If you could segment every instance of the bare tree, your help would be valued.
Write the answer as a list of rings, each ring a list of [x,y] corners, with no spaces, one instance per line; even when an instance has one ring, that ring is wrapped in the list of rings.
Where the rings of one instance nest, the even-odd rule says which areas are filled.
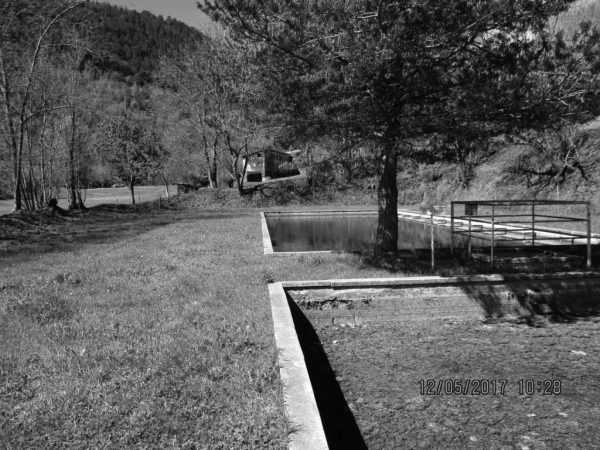
[[[218,187],[219,152],[223,137],[215,119],[218,107],[216,100],[216,88],[213,68],[211,68],[212,57],[207,54],[208,50],[203,42],[197,42],[192,44],[178,55],[167,59],[163,59],[161,66],[161,78],[175,91],[174,98],[181,111],[194,131],[196,142],[196,146],[200,148],[205,162],[206,173],[211,188]]]
[[[89,121],[95,116],[89,107],[93,104],[92,95],[88,89],[89,81],[89,74],[84,65],[85,58],[90,52],[88,41],[74,33],[68,40],[68,51],[62,53],[58,66],[55,70],[57,80],[62,88],[61,97],[64,108],[60,110],[59,115],[62,142],[66,156],[66,183],[68,194],[69,208],[84,208],[81,195],[80,170],[81,156],[90,139],[92,125]]]
[[[162,77],[165,83],[173,88],[178,102],[196,132],[204,159],[210,186],[218,187],[219,163],[227,158],[228,162],[225,167],[235,182],[240,193],[243,192],[244,175],[246,168],[243,162],[252,151],[250,147],[253,142],[264,130],[261,120],[261,109],[260,102],[265,99],[258,91],[260,84],[255,81],[255,71],[251,70],[252,47],[233,43],[222,35],[214,35],[209,42],[203,42],[189,47],[175,58],[163,61],[162,70]]]
[[[27,128],[30,121],[48,111],[47,105],[32,105],[32,95],[44,43],[51,29],[66,15],[85,1],[63,0],[37,1],[6,0],[0,6],[0,99],[4,129],[11,156],[14,199],[14,211],[20,211],[23,207],[23,194],[25,189],[23,173],[23,156],[27,139]],[[23,40],[29,37],[32,41],[28,52],[23,52],[26,45]],[[27,208],[34,207],[28,202]]]

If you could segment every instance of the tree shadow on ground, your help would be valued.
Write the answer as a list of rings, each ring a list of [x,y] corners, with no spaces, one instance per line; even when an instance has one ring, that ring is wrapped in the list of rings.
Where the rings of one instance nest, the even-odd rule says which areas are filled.
[[[591,318],[600,316],[600,277],[591,276],[586,278],[576,278],[566,279],[562,278],[537,280],[525,280],[511,281],[509,276],[507,282],[501,283],[466,283],[461,286],[462,291],[471,299],[476,301],[483,309],[486,321],[491,322],[503,320],[512,320],[516,322],[538,327],[550,323],[573,323]]]
[[[127,239],[137,237],[153,230],[173,223],[185,221],[225,219],[249,214],[246,212],[198,210],[200,209],[178,210],[174,208],[158,210],[154,205],[143,204],[138,206],[126,205],[109,205],[103,204],[88,209],[67,211],[63,214],[53,214],[47,211],[38,211],[7,215],[0,218],[0,267],[6,259],[22,258],[27,259],[34,255],[51,252],[64,252],[77,250],[86,245],[115,243]]]
[[[498,264],[493,268],[488,262],[467,260],[464,254],[451,255],[449,249],[442,249],[437,253],[436,268],[431,269],[431,253],[425,250],[407,251],[375,257],[371,254],[361,255],[361,264],[384,269],[391,273],[400,273],[407,276],[416,275],[431,275],[465,277],[460,287],[470,300],[474,300],[482,309],[486,321],[513,320],[534,326],[549,322],[570,323],[600,315],[600,275],[592,272],[565,278],[557,273],[572,271],[585,272],[585,246],[559,248],[555,246],[550,248],[523,249],[515,253],[505,250],[499,254]],[[468,280],[469,275],[501,274],[506,280],[501,282],[484,282],[474,283]],[[560,259],[553,263],[544,260],[544,255],[561,258],[565,255],[569,257],[569,262],[565,263]],[[600,261],[600,249],[593,248],[592,261]],[[513,255],[519,256],[519,264],[511,264]],[[522,274],[535,275],[529,280],[523,279]],[[543,274],[544,278],[536,279],[535,274]]]
[[[496,251],[495,266],[491,265],[489,261],[489,249],[478,249],[473,258],[468,259],[465,250],[457,250],[453,255],[448,248],[436,249],[434,269],[431,264],[431,254],[430,249],[400,250],[396,253],[389,253],[377,256],[370,252],[363,252],[360,256],[362,265],[383,269],[391,273],[398,273],[416,275],[433,275],[446,276],[509,273],[552,273],[570,271],[586,270],[585,246],[551,246],[546,247],[538,246],[533,252],[530,248],[500,249]],[[600,260],[600,248],[593,248],[592,259],[596,261]]]
[[[305,360],[329,447],[333,449],[366,449],[367,447],[356,422],[337,380],[318,335],[310,322],[293,300],[288,297],[290,307],[296,330]]]

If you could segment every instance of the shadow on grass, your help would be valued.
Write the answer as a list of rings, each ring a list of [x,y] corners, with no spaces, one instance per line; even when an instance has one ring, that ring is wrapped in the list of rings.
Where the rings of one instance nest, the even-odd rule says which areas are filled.
[[[180,210],[172,208],[158,210],[154,204],[143,204],[138,206],[126,205],[111,205],[103,204],[82,211],[76,210],[66,211],[62,214],[54,214],[46,210],[7,215],[0,218],[0,267],[4,258],[11,259],[43,253],[79,250],[83,245],[96,244],[108,244],[139,236],[158,228],[177,222],[187,221],[227,219],[249,214],[248,212],[216,211],[191,209],[187,210]]]
[[[334,370],[331,366],[317,334],[312,325],[293,300],[288,299],[293,319],[305,360],[329,447],[333,449],[366,449],[367,447],[356,422],[353,414],[349,408],[343,393],[336,379]]]

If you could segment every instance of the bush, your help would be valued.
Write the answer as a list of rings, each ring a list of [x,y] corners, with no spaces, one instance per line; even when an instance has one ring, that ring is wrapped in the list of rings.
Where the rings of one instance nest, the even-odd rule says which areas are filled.
[[[321,189],[325,187],[330,186],[335,182],[335,169],[333,165],[330,160],[324,160],[314,164],[308,168],[307,172],[309,184],[312,189]]]
[[[357,156],[351,160],[352,176],[359,179],[370,178],[379,176],[380,162],[375,153],[364,156]]]

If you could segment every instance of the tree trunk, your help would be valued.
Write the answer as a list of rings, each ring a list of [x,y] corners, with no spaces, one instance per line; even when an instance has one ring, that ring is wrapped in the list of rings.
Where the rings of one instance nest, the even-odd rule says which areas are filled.
[[[217,153],[217,149],[219,141],[219,135],[217,135],[213,143],[212,148],[212,166],[210,172],[212,173],[210,174],[212,181],[211,187],[218,188],[218,170]]]
[[[130,189],[132,200],[132,204],[134,205],[136,204],[135,200],[134,187],[134,181],[132,180],[131,179],[129,187]]]
[[[241,194],[245,193],[244,192],[244,180],[246,176],[247,169],[248,163],[248,157],[246,156],[243,160],[244,162],[242,170],[242,172],[239,176],[238,191]]]
[[[19,149],[19,145],[14,137],[14,132],[15,131],[11,130],[11,144],[12,148],[13,170],[14,201],[13,211],[22,211],[22,197],[24,193],[22,189],[22,177],[21,166],[20,162],[21,154]]]
[[[218,187],[217,176],[217,166],[216,155],[213,155],[213,163],[211,168],[209,172],[209,179],[210,187],[212,188],[216,188]]]
[[[384,143],[381,155],[381,173],[378,188],[378,224],[374,252],[377,256],[387,252],[397,252],[398,230],[398,211],[397,207],[398,193],[396,177],[397,173],[397,156],[395,143],[393,141]]]
[[[32,209],[29,204],[28,198],[27,195],[27,189],[25,185],[24,176],[20,170],[19,185],[18,191],[19,193],[19,202],[21,205],[21,208],[17,209],[22,211],[22,207],[25,206],[25,209],[28,210]]]
[[[68,165],[69,175],[68,191],[69,203],[69,209],[75,209],[77,206],[77,198],[75,186],[76,181],[75,178],[74,166],[73,157],[73,152],[72,147],[69,151]]]
[[[170,197],[168,181],[165,176],[163,172],[161,172],[161,176],[164,184],[165,185],[166,193],[166,198],[169,199]]]
[[[241,196],[243,193],[243,182],[241,182],[238,164],[240,155],[241,153],[240,149],[238,149],[232,146],[230,137],[228,136],[226,139],[228,146],[231,158],[231,171],[234,178],[234,183],[236,184],[238,192]]]
[[[241,176],[239,172],[238,163],[239,159],[239,155],[235,157],[232,165],[233,171],[234,180],[236,184],[238,192],[241,196],[243,193],[243,185],[240,180]]]
[[[203,135],[204,145],[204,152],[207,164],[207,172],[209,183],[210,188],[218,188],[217,179],[217,151],[216,149],[218,144],[219,136],[217,135],[212,145],[211,151],[209,153],[209,146],[208,141],[205,135]],[[211,158],[211,154],[212,152],[212,160]]]
[[[42,131],[40,135],[40,164],[41,186],[41,197],[42,207],[46,207],[49,199],[48,193],[46,173],[46,167],[45,169],[46,161],[46,150],[44,142],[44,138],[46,127],[47,116],[44,112],[42,120]]]
[[[20,172],[18,162],[18,143],[16,137],[16,127],[13,121],[11,108],[13,108],[11,90],[9,84],[9,80],[5,70],[4,56],[1,52],[0,46],[0,72],[2,85],[3,99],[2,97],[3,116],[9,137],[10,152],[12,161],[12,172],[14,195],[14,204],[11,212],[21,211],[22,207]]]
[[[87,209],[85,206],[84,201],[81,194],[81,190],[78,188],[76,192],[77,199],[78,209],[82,210]]]
[[[27,194],[29,197],[29,204],[31,205],[31,209],[36,209],[37,207],[41,207],[38,192],[38,188],[35,177],[34,172],[33,142],[33,138],[32,133],[30,127],[26,127],[27,147],[27,160],[28,166],[26,187],[27,185]]]
[[[68,188],[69,202],[69,209],[75,209],[77,206],[76,179],[75,168],[75,149],[74,151],[76,136],[76,123],[75,112],[74,107],[71,111],[71,134],[70,141],[68,147],[68,160],[69,182]]]

